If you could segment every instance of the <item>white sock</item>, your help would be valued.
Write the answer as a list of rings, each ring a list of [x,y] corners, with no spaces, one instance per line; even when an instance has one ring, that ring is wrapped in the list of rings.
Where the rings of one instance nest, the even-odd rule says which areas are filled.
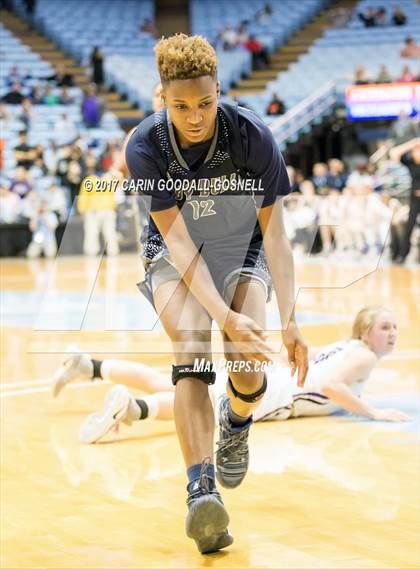
[[[159,411],[159,402],[156,396],[154,395],[148,395],[140,398],[147,404],[148,410],[148,414],[147,418],[150,419],[156,419],[157,416]]]

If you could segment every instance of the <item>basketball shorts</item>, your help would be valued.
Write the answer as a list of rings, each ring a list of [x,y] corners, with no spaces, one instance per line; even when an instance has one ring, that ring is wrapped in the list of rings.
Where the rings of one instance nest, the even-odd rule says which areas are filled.
[[[267,303],[271,298],[272,290],[272,283],[261,242],[251,244],[245,256],[236,251],[226,251],[220,255],[207,250],[203,256],[218,291],[228,304],[229,300],[228,295],[232,286],[244,282],[258,282],[263,287]],[[175,267],[168,251],[162,241],[155,241],[146,245],[150,250],[144,249],[142,259],[145,271],[144,281],[138,283],[138,288],[154,307],[153,297],[158,287],[169,281],[179,281],[183,280]],[[149,253],[152,245],[152,255]]]

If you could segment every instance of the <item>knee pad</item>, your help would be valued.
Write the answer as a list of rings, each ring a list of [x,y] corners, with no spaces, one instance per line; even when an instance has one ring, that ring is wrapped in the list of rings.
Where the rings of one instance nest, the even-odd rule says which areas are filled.
[[[239,399],[247,403],[254,403],[260,400],[263,396],[267,389],[267,379],[264,373],[264,378],[262,386],[255,392],[249,394],[245,394],[238,392],[231,381],[230,376],[228,379],[228,384],[234,396]]]
[[[172,381],[173,385],[176,385],[177,381],[184,378],[192,378],[197,379],[204,382],[205,384],[210,385],[214,384],[216,379],[216,373],[213,371],[199,371],[195,370],[194,365],[178,365],[176,366],[172,366]]]

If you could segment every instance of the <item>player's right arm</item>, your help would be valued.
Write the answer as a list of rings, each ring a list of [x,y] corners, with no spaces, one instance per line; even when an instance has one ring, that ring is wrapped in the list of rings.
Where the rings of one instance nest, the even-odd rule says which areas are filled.
[[[238,349],[241,353],[255,354],[254,359],[261,361],[270,361],[270,355],[273,351],[267,342],[265,332],[251,318],[233,311],[226,304],[216,288],[211,275],[205,262],[199,253],[189,233],[173,194],[165,189],[159,189],[159,183],[163,178],[156,161],[140,132],[129,138],[126,145],[125,158],[128,168],[133,180],[154,180],[154,190],[150,193],[143,193],[150,201],[150,214],[169,251],[173,263],[189,289]],[[237,344],[243,343],[242,347]]]
[[[273,349],[268,345],[265,332],[249,317],[232,311],[224,301],[217,290],[207,266],[191,238],[179,209],[176,205],[170,208],[160,211],[151,212],[151,216],[164,240],[168,248],[172,260],[189,289],[214,320],[218,323],[220,329],[224,331],[232,342],[247,344],[242,352],[255,354],[255,359],[262,361],[270,361],[269,354],[273,354]]]
[[[366,379],[378,361],[377,355],[363,348],[361,348],[356,351],[351,353],[347,358],[327,374],[322,383],[320,392],[336,404],[351,413],[369,418],[374,420],[389,421],[404,421],[410,419],[407,415],[398,410],[392,409],[378,409],[361,399],[352,392],[350,385],[358,381],[362,381]]]

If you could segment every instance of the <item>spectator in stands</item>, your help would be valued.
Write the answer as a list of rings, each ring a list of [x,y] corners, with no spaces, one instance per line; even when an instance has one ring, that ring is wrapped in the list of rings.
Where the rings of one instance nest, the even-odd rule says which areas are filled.
[[[33,148],[28,145],[27,140],[27,131],[23,130],[19,132],[19,143],[14,149],[14,154],[17,166],[28,170],[32,167],[34,163],[36,158],[36,154]]]
[[[95,46],[92,51],[90,58],[91,70],[91,74],[92,82],[95,83],[99,90],[101,90],[104,82],[104,76],[103,63],[104,65],[103,55],[98,46]]]
[[[339,227],[342,222],[343,212],[343,201],[340,195],[336,190],[324,188],[324,194],[319,203],[319,220],[318,220],[321,237],[322,247],[322,254],[326,256],[331,253],[336,231],[336,227]]]
[[[144,18],[143,22],[139,29],[140,32],[150,34],[152,37],[156,37],[157,33],[157,30],[154,24],[150,18]]]
[[[409,83],[414,82],[416,81],[416,77],[411,71],[409,66],[405,65],[403,68],[402,74],[397,78],[397,82],[404,82]]]
[[[409,211],[408,220],[405,228],[400,250],[400,256],[395,260],[400,263],[404,263],[410,251],[411,245],[411,238],[414,228],[418,222],[418,217],[420,213],[420,138],[415,138],[403,144],[395,147],[390,152],[390,159],[401,162],[409,169],[412,181],[411,186]]]
[[[24,124],[26,129],[28,129],[33,115],[32,103],[30,98],[29,97],[25,97],[22,102],[22,106],[19,114],[18,117]]]
[[[410,118],[405,110],[401,110],[398,119],[393,122],[390,129],[389,134],[390,138],[392,138],[394,146],[395,144],[399,145],[408,141],[414,138],[419,135],[419,129],[415,119]]]
[[[46,175],[48,172],[46,165],[44,161],[44,146],[41,144],[37,144],[34,149],[35,153],[35,155],[34,166],[39,169],[41,175]]]
[[[365,12],[361,13],[358,14],[359,19],[364,23],[365,27],[374,27],[376,24],[375,13],[374,9],[370,7],[365,10]]]
[[[379,7],[375,14],[375,24],[378,26],[383,26],[387,25],[387,12],[385,8],[383,7]]]
[[[59,104],[59,98],[57,94],[52,90],[50,85],[46,85],[44,89],[44,92],[41,100],[41,104],[50,106],[54,106]]]
[[[84,254],[94,256],[98,255],[100,248],[99,238],[101,234],[104,238],[107,254],[113,256],[119,253],[118,237],[116,230],[116,218],[117,198],[115,192],[110,184],[108,191],[91,191],[86,187],[85,183],[88,179],[94,189],[100,179],[95,176],[88,176],[82,183],[78,200],[78,210],[83,215],[84,221]],[[102,177],[101,182],[107,179],[111,183],[111,178]]]
[[[46,166],[48,175],[51,175],[55,176],[57,172],[58,152],[58,148],[55,142],[53,141],[48,145],[47,145],[44,151],[44,162]]]
[[[262,22],[266,20],[269,16],[271,16],[273,11],[271,5],[267,2],[262,9],[257,12],[255,18],[257,22]]]
[[[83,119],[85,126],[89,128],[93,128],[98,127],[101,119],[101,107],[99,99],[96,95],[96,91],[95,86],[91,84],[86,90],[82,103],[81,110]]]
[[[413,58],[417,58],[420,57],[420,45],[416,45],[416,40],[412,37],[410,36],[406,38],[405,42],[405,46],[401,49],[400,54],[401,57]]]
[[[14,223],[18,221],[21,211],[21,201],[18,195],[9,189],[4,185],[0,183],[0,223],[4,224],[9,223]]]
[[[41,104],[42,98],[42,93],[41,88],[39,84],[35,84],[33,85],[32,85],[30,90],[29,97],[33,105],[37,105]]]
[[[104,150],[99,159],[100,168],[102,172],[106,172],[112,168],[119,154],[115,144],[111,142],[107,142],[106,146]]]
[[[236,48],[238,44],[238,36],[237,31],[230,26],[231,25],[226,25],[223,30],[219,35],[219,39],[222,45],[223,50],[228,51]]]
[[[21,87],[20,83],[16,81],[13,84],[10,91],[3,96],[2,101],[7,104],[15,105],[19,105],[23,102],[24,96],[21,92]]]
[[[33,24],[34,12],[35,14],[37,0],[23,0],[23,4],[25,8],[26,16],[27,21],[29,29],[33,29]]]
[[[55,184],[51,184],[45,193],[44,197],[45,201],[49,204],[49,209],[56,215],[60,222],[66,221],[67,217],[67,202],[65,193],[63,188],[60,187]]]
[[[401,258],[402,249],[401,248],[408,216],[409,207],[405,204],[403,205],[400,200],[393,198],[388,192],[382,192],[381,197],[384,203],[389,209],[392,214],[390,231],[391,239],[390,246],[391,260],[394,261]]]
[[[327,164],[319,162],[313,165],[313,172],[312,181],[315,187],[317,194],[323,195],[329,190],[328,183],[328,173],[329,175]]]
[[[63,86],[60,91],[59,98],[59,103],[63,105],[69,105],[73,103],[74,101],[73,97],[71,96],[69,92],[68,87],[64,86]]]
[[[46,258],[51,258],[55,256],[57,252],[57,243],[55,235],[55,230],[58,225],[58,220],[56,214],[49,210],[49,205],[46,200],[41,201],[31,217],[29,223],[29,227],[32,233],[32,239],[27,250],[27,256],[31,258],[39,257],[43,253]]]
[[[11,67],[11,68],[5,82],[6,82],[7,86],[10,87],[16,82],[20,83],[22,82],[22,78],[17,65],[15,65]]]
[[[65,86],[66,87],[70,87],[74,86],[73,75],[67,71],[64,64],[58,64],[56,67],[55,74],[47,78],[48,81],[54,82],[56,86],[61,87]]]
[[[380,67],[380,70],[377,77],[376,78],[376,83],[380,84],[385,83],[391,83],[392,79],[389,73],[388,69],[386,65],[382,64]]]
[[[67,170],[63,178],[63,185],[69,189],[70,193],[70,201],[72,205],[75,199],[79,194],[80,187],[83,177],[83,172],[81,164],[76,160],[71,160],[68,164]]]
[[[270,62],[267,49],[263,45],[254,35],[250,35],[249,40],[246,42],[244,47],[251,52],[252,56],[252,66],[253,70],[257,70],[269,65]]]
[[[345,169],[344,164],[340,159],[333,158],[328,161],[328,166],[329,172],[327,176],[327,185],[331,188],[341,192],[346,185],[347,177],[345,173]]]
[[[285,105],[283,101],[278,97],[277,93],[273,93],[271,101],[268,104],[266,112],[267,115],[272,115],[276,116],[279,115],[283,115],[286,111]]]
[[[25,198],[21,200],[21,215],[24,222],[29,222],[31,218],[35,215],[39,207],[39,203],[40,203],[38,194],[32,189],[25,197]]]
[[[351,188],[355,188],[357,192],[361,188],[368,188],[373,189],[375,184],[373,176],[368,172],[368,164],[367,160],[360,160],[356,165],[355,169],[349,176],[347,180],[347,186]]]
[[[248,41],[249,37],[249,35],[246,29],[246,25],[244,23],[240,23],[240,24],[237,29],[237,44],[240,45],[244,46],[247,41]]]
[[[332,28],[341,28],[345,26],[351,17],[352,12],[350,9],[342,7],[337,7],[339,8],[329,9],[326,15],[331,24]]]
[[[405,14],[399,6],[395,6],[392,17],[392,22],[397,26],[402,26],[406,24],[407,20],[407,18]]]
[[[16,195],[21,199],[24,199],[32,190],[32,186],[29,179],[28,171],[21,167],[17,167],[14,174],[9,190]]]
[[[370,80],[369,76],[368,76],[364,67],[362,66],[357,66],[355,72],[353,82],[356,85],[360,85],[369,84]]]

